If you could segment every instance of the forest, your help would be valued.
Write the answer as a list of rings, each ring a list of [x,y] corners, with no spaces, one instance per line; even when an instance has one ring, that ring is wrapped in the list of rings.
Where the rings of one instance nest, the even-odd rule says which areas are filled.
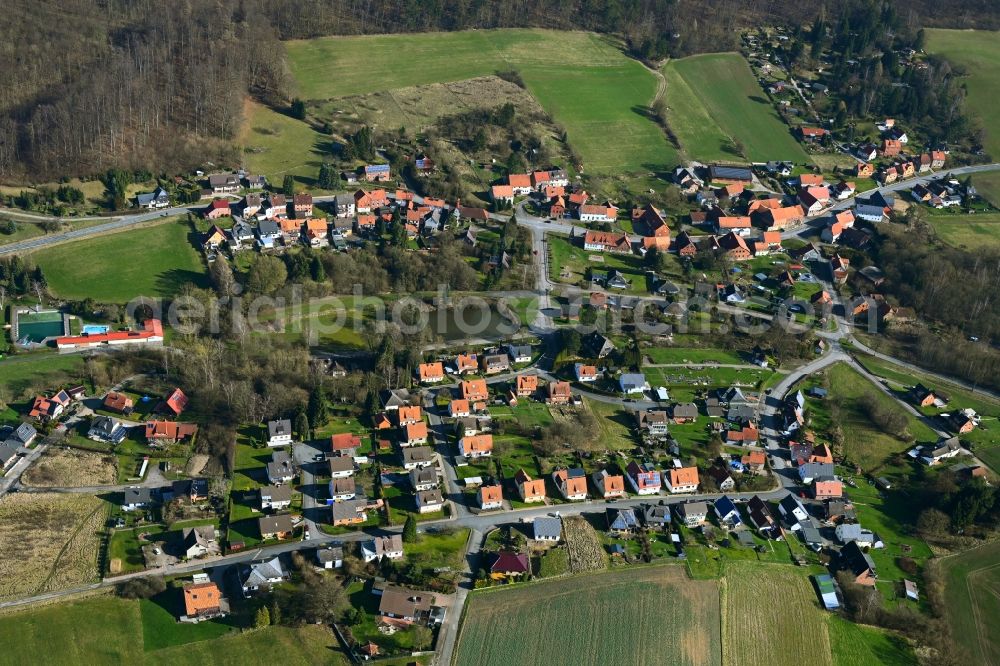
[[[198,165],[238,163],[234,144],[247,94],[282,108],[288,102],[287,72],[278,40],[331,35],[533,26],[602,32],[621,36],[632,55],[650,61],[700,52],[735,49],[739,28],[769,23],[810,24],[826,4],[820,0],[789,3],[778,0],[547,0],[495,2],[491,0],[244,0],[227,4],[196,0],[162,3],[145,0],[11,0],[4,5],[4,20],[0,25],[0,136],[0,178],[10,181],[42,181],[103,172],[112,167],[168,173]],[[913,30],[921,26],[1000,28],[1000,4],[986,0],[963,0],[949,4],[917,0],[898,10],[898,23]]]

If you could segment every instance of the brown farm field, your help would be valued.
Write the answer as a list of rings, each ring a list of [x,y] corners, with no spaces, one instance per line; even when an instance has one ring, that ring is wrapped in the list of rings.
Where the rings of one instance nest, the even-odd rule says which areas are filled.
[[[611,663],[627,663],[642,666],[665,664],[715,665],[721,663],[719,587],[716,581],[690,581],[679,566],[654,566],[537,583],[508,590],[498,589],[471,594],[456,652],[457,666],[519,665],[530,662],[549,665],[595,666]]]
[[[40,487],[93,486],[115,484],[117,479],[117,468],[115,456],[77,450],[49,449],[24,475],[22,480],[26,485]]]
[[[0,600],[25,596],[93,581],[97,578],[98,532],[106,518],[103,501],[94,496],[75,494],[36,493],[14,493],[0,498],[0,582]]]
[[[723,661],[728,664],[777,666],[808,664],[819,666],[832,664],[831,645],[824,611],[820,610],[817,596],[805,572],[792,566],[779,565],[739,563],[727,563],[723,591]]]

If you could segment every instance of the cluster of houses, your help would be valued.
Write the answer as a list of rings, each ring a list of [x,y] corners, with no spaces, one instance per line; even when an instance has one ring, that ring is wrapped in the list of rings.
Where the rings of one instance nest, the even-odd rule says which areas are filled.
[[[949,174],[931,180],[925,184],[917,184],[910,191],[911,196],[916,202],[925,204],[933,208],[942,209],[961,205],[965,199],[977,196],[976,188],[970,183],[964,184]]]
[[[860,161],[856,167],[856,173],[859,178],[876,178],[884,185],[944,167],[947,159],[946,153],[940,149],[913,155],[905,152],[909,139],[905,131],[897,125],[893,119],[886,119],[876,125],[882,135],[879,144],[867,143],[855,147],[854,151]],[[878,170],[872,162],[880,157],[885,162]]]

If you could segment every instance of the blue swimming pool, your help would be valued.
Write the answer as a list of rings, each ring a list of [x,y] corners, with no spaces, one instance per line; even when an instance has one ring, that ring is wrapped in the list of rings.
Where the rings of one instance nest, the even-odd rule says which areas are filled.
[[[81,327],[81,333],[87,335],[91,335],[102,334],[107,333],[110,329],[110,327],[105,325],[98,325],[86,324]]]

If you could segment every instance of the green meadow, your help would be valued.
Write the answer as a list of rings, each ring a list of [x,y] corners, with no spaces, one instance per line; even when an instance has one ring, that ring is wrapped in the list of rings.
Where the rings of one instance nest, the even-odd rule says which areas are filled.
[[[37,251],[31,256],[43,270],[51,292],[58,297],[76,300],[91,298],[97,301],[124,303],[137,296],[168,297],[176,295],[184,284],[207,286],[207,280],[202,260],[192,242],[190,226],[183,219],[174,219],[154,226],[96,237]]]
[[[927,43],[926,52],[943,55],[951,62],[964,68],[967,74],[966,83],[968,108],[980,117],[986,132],[985,150],[995,159],[1000,159],[1000,113],[995,102],[1000,95],[1000,32],[938,29],[926,29]]]
[[[569,140],[582,157],[584,172],[658,171],[674,164],[678,157],[661,130],[645,113],[657,91],[656,77],[637,62],[625,56],[612,41],[592,33],[533,30],[484,30],[459,32],[324,38],[286,42],[286,48],[299,95],[312,101],[443,82],[457,81],[507,70],[518,70],[530,91],[556,122],[565,128]]]
[[[662,70],[667,81],[666,98],[670,109],[669,122],[684,151],[693,158],[701,160],[741,160],[733,142],[741,143],[747,158],[755,161],[774,160],[790,160],[804,162],[809,160],[803,149],[790,133],[788,126],[778,116],[771,102],[756,81],[746,61],[735,52],[694,56],[668,62]]]

